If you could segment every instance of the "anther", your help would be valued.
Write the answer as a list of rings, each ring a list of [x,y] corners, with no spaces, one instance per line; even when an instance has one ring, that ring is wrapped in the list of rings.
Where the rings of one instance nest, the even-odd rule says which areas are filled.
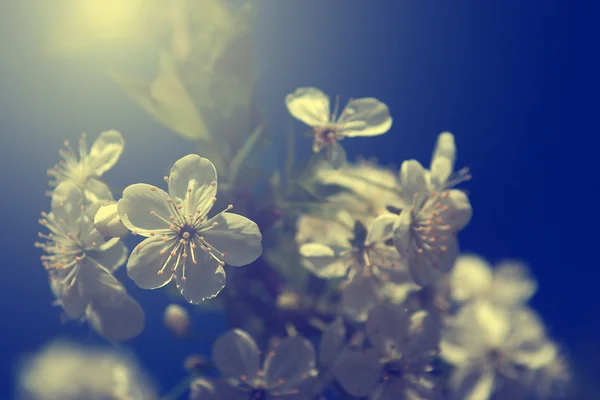
[[[169,177],[168,176],[164,176],[163,179],[167,184],[169,181]]]
[[[210,184],[211,186],[215,186],[217,183],[214,179]]]
[[[155,216],[158,214],[154,211],[150,211],[150,215]]]
[[[156,191],[158,189],[154,186],[153,186],[149,189],[152,191]]]

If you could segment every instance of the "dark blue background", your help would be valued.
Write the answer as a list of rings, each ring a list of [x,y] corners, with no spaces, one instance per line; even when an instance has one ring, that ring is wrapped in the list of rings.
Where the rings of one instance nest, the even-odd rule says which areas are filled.
[[[600,344],[598,248],[598,185],[597,70],[596,10],[586,2],[508,0],[500,2],[464,1],[414,2],[342,0],[264,0],[256,30],[258,63],[261,71],[260,96],[270,115],[273,135],[284,135],[290,121],[282,100],[296,86],[317,86],[329,94],[350,97],[376,96],[390,106],[394,120],[393,130],[381,137],[345,141],[349,155],[376,156],[382,164],[399,164],[410,157],[428,164],[436,135],[444,129],[455,133],[458,150],[458,166],[470,166],[474,179],[464,186],[470,190],[475,217],[461,236],[462,249],[479,253],[494,262],[506,257],[527,260],[541,287],[532,304],[542,314],[555,338],[566,345],[590,394],[598,384],[585,379],[600,371]],[[57,151],[65,138],[74,141],[83,130],[93,137],[102,130],[114,128],[123,132],[127,145],[121,161],[106,177],[118,188],[134,182],[158,182],[177,158],[189,152],[185,141],[156,125],[99,71],[104,57],[136,58],[128,48],[101,55],[67,59],[40,55],[38,47],[52,19],[39,0],[8,3],[0,18],[0,167],[2,231],[0,269],[2,275],[0,346],[0,398],[8,398],[18,355],[35,349],[55,335],[69,335],[98,343],[85,327],[60,324],[34,244],[36,237],[38,212],[47,209],[45,170],[57,161]],[[164,390],[181,376],[181,361],[186,354],[207,351],[210,341],[173,341],[159,320],[167,299],[163,293],[142,291],[128,284],[133,295],[143,304],[149,316],[145,333],[130,344]],[[224,320],[215,315],[196,319],[196,326],[209,338],[223,330]]]

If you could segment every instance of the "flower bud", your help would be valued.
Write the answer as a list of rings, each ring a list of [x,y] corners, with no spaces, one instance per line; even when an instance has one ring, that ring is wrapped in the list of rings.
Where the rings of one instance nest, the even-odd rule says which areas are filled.
[[[164,324],[177,336],[184,336],[187,334],[190,323],[189,315],[186,309],[181,306],[177,304],[169,304],[165,310],[163,318]]]
[[[117,211],[117,201],[109,201],[102,205],[95,215],[94,222],[96,228],[99,233],[106,237],[124,237],[129,231],[122,223]]]

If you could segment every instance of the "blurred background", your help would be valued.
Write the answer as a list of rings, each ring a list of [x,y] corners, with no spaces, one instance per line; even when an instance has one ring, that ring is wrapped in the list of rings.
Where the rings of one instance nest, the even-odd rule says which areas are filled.
[[[463,251],[478,253],[493,262],[509,257],[527,261],[540,285],[531,305],[542,314],[552,336],[566,347],[583,389],[581,398],[600,399],[597,377],[600,372],[600,322],[597,196],[599,190],[597,114],[598,107],[597,11],[592,3],[549,0],[544,2],[502,1],[407,2],[344,0],[261,0],[254,28],[254,48],[259,79],[258,100],[267,113],[273,144],[269,157],[282,162],[284,151],[278,138],[284,137],[291,121],[282,99],[298,86],[314,86],[335,97],[377,97],[390,107],[395,122],[390,132],[380,137],[345,141],[349,157],[376,157],[382,165],[399,166],[404,159],[415,158],[428,165],[437,134],[445,130],[455,133],[459,166],[469,166],[474,178],[462,187],[469,189],[475,217],[460,237]],[[61,324],[34,241],[37,237],[39,212],[48,208],[46,169],[55,163],[64,139],[75,141],[84,130],[92,138],[105,129],[118,129],[126,139],[125,153],[106,178],[118,191],[133,182],[160,182],[176,159],[191,152],[187,141],[154,122],[104,73],[107,66],[133,67],[139,72],[156,67],[147,47],[156,33],[151,19],[139,13],[135,26],[112,0],[101,0],[89,20],[73,17],[75,0],[5,2],[0,18],[0,180],[2,186],[0,259],[2,316],[0,332],[0,398],[10,398],[20,355],[34,351],[54,336],[71,337],[85,342],[102,343],[85,325]],[[217,311],[195,316],[196,337],[175,341],[160,320],[168,299],[165,293],[139,290],[120,271],[118,275],[147,312],[146,332],[123,346],[133,349],[164,393],[183,376],[182,360],[190,353],[208,353],[212,340],[226,329],[226,319]],[[51,46],[56,34],[66,40],[60,50]],[[68,17],[80,23],[69,26]]]

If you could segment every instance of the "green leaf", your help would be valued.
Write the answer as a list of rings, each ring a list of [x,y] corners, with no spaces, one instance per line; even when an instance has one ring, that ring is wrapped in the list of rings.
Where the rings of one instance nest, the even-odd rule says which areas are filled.
[[[238,152],[231,162],[229,168],[228,183],[233,186],[237,177],[239,173],[241,167],[248,156],[254,147],[261,135],[265,130],[265,126],[262,124],[256,128],[244,143],[242,147]]]
[[[196,140],[211,141],[211,134],[189,94],[179,78],[175,62],[170,54],[162,51],[160,55],[158,76],[149,84],[116,71],[110,71],[109,75],[121,86],[136,103],[163,125],[187,139]]]

